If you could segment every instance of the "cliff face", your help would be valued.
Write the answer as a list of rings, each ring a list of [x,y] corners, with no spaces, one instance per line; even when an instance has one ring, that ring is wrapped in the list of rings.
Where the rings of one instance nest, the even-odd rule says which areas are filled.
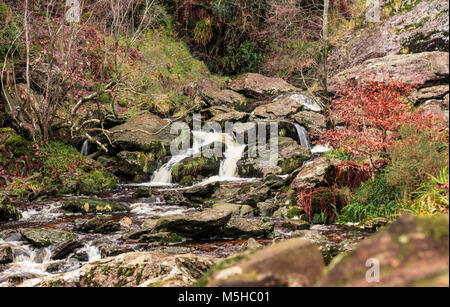
[[[418,53],[429,51],[441,51],[448,52],[449,48],[449,3],[445,0],[414,0],[400,1],[394,0],[384,1],[380,0],[381,7],[380,14],[381,19],[379,23],[368,23],[363,21],[361,26],[348,32],[336,44],[330,56],[331,67],[330,71],[334,74],[348,68],[361,64],[368,59],[379,58],[389,55]]]
[[[368,80],[397,80],[409,83],[419,81],[424,83],[410,98],[418,108],[422,108],[427,112],[439,115],[448,123],[449,113],[449,19],[448,15],[449,5],[448,1],[442,0],[415,0],[402,1],[392,0],[390,1],[381,1],[381,19],[379,23],[369,23],[362,21],[358,28],[353,29],[344,34],[342,39],[336,42],[329,59],[330,67],[329,90],[334,92],[341,82],[350,82],[356,85]]]

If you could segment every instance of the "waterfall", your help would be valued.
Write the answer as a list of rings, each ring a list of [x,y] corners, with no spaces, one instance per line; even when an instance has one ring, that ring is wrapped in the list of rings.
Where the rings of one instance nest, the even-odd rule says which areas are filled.
[[[224,133],[197,131],[193,131],[194,140],[192,148],[172,157],[169,162],[164,165],[157,170],[152,177],[151,184],[156,185],[166,185],[172,183],[172,177],[171,173],[173,168],[186,158],[200,153],[202,147],[216,142],[220,142],[226,144],[226,150],[224,154],[225,158],[220,165],[219,177],[226,178],[232,178],[237,176],[237,163],[241,158],[246,146],[247,145],[241,145],[234,141],[230,135]]]
[[[84,156],[88,156],[89,154],[89,141],[87,138],[83,143],[81,150],[81,154]]]
[[[295,124],[295,128],[296,128],[301,146],[308,148],[311,148],[311,145],[308,133],[306,129],[302,126],[298,124]]]

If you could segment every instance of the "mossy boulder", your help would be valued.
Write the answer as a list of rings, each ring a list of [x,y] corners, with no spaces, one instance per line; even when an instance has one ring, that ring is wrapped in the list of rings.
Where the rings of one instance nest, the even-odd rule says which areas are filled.
[[[59,243],[78,238],[74,233],[60,230],[48,229],[28,228],[30,229],[25,229],[21,230],[21,233],[24,238],[33,245],[37,247],[46,247],[56,243]]]
[[[19,210],[13,205],[11,203],[9,199],[5,194],[1,193],[0,194],[0,221],[7,221],[11,220],[15,221],[19,220],[22,216]]]
[[[395,286],[443,286],[448,287],[449,283],[449,220],[448,215],[439,215],[428,217],[416,217],[410,214],[406,214],[392,224],[388,228],[373,236],[363,241],[358,245],[357,249],[345,256],[335,259],[324,278],[317,284],[321,286],[382,286],[386,287]],[[380,282],[370,282],[366,277],[368,269],[367,265],[368,256],[379,263]]]
[[[83,232],[104,233],[102,234],[112,233],[120,230],[121,226],[119,222],[112,220],[112,216],[97,216],[84,222],[78,227],[78,230]]]
[[[131,181],[137,183],[143,181],[148,181],[152,173],[157,169],[158,165],[158,161],[152,153],[138,152],[122,151],[117,154],[118,161],[117,162],[117,168],[116,175],[128,181]]]
[[[316,246],[310,241],[302,239],[293,239],[280,242],[264,249],[252,253],[238,254],[228,257],[220,262],[200,279],[194,286],[216,286],[223,287],[227,286],[231,287],[238,286],[256,287],[267,286],[311,286],[318,280],[324,267],[324,264],[320,253]]]
[[[110,138],[112,143],[120,149],[130,151],[138,151],[149,152],[153,154],[155,159],[157,160],[166,155],[170,148],[170,144],[175,137],[175,135],[170,134],[170,123],[151,113],[146,113],[130,118],[127,122],[123,124],[110,129]]]
[[[117,202],[112,202],[90,199],[72,199],[63,203],[61,208],[66,211],[73,213],[100,213],[121,212],[127,212],[130,210],[127,206]]]
[[[222,210],[206,209],[204,211],[192,214],[169,216],[161,218],[154,223],[152,229],[153,233],[162,232],[170,232],[189,237],[209,237],[218,233],[223,226],[227,223],[233,212]]]
[[[225,203],[217,203],[212,206],[213,209],[223,210],[227,211],[231,211],[233,215],[242,216],[246,216],[250,217],[254,216],[254,212],[255,210],[251,206],[239,204]]]
[[[220,188],[220,183],[218,182],[214,182],[216,183],[211,183],[204,185],[200,185],[194,186],[182,191],[183,195],[189,200],[192,202],[202,204],[204,201],[212,196],[216,190]]]
[[[239,238],[262,237],[266,237],[273,231],[274,227],[274,222],[262,220],[252,220],[241,217],[234,215],[236,216],[232,216],[223,229],[222,232],[225,237],[232,238]]]
[[[172,177],[175,182],[180,182],[186,177],[196,178],[207,177],[218,175],[220,166],[220,162],[218,158],[214,157],[208,158],[204,156],[199,157],[188,157],[182,161],[172,169]]]

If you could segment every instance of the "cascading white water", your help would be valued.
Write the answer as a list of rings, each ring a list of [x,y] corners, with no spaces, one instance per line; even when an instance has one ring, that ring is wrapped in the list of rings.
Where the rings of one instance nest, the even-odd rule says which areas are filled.
[[[297,131],[301,146],[308,148],[311,148],[311,144],[307,130],[302,126],[298,124],[295,124],[295,127]]]
[[[220,133],[200,131],[196,131],[193,131],[194,140],[192,148],[189,149],[178,155],[172,156],[171,160],[156,171],[152,178],[151,184],[156,185],[166,185],[172,183],[172,177],[171,173],[173,168],[186,158],[200,153],[202,147],[209,145],[216,142],[223,142],[226,146],[226,150],[224,154],[225,158],[220,165],[219,177],[224,178],[232,178],[237,176],[237,163],[241,158],[246,146],[247,145],[241,145],[234,141],[230,135],[224,133]]]
[[[89,141],[87,138],[83,143],[81,150],[81,154],[84,156],[88,156],[89,154]]]

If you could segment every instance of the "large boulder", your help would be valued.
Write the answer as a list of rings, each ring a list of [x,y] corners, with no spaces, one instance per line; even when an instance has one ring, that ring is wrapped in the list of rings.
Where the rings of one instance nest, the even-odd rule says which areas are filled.
[[[265,118],[274,119],[286,117],[297,112],[301,110],[307,110],[317,112],[321,112],[321,107],[310,97],[305,93],[289,93],[275,99],[272,103],[259,106],[254,110],[255,114],[260,117]]]
[[[447,0],[432,0],[430,1],[382,1],[381,13],[381,23],[366,23],[356,27],[341,39],[337,40],[338,44],[332,50],[329,61],[331,74],[335,73],[360,64],[369,59],[405,53],[417,53],[431,51],[449,51],[449,19],[448,15],[449,5]],[[416,74],[416,70],[410,70],[411,74]]]
[[[118,231],[122,228],[119,222],[112,220],[112,216],[97,216],[93,218],[83,222],[77,227],[79,231],[85,232],[102,233],[104,234],[111,233]]]
[[[119,148],[131,151],[145,151],[152,152],[156,160],[165,155],[166,151],[170,148],[170,143],[176,137],[170,133],[170,123],[151,113],[144,113],[144,114],[131,118],[125,123],[110,129],[110,134],[109,136],[112,143]]]
[[[176,182],[181,182],[183,178],[189,176],[196,179],[199,179],[219,174],[220,164],[220,160],[215,156],[209,158],[204,156],[198,157],[188,157],[183,160],[172,169],[172,179]]]
[[[230,219],[224,227],[222,231],[223,235],[228,238],[240,238],[261,237],[265,237],[269,235],[273,231],[274,227],[274,222],[267,221],[261,220],[252,220],[241,217],[234,215]]]
[[[195,97],[202,102],[204,106],[227,106],[232,108],[241,109],[246,107],[247,100],[244,96],[231,90],[227,89],[221,89],[214,81],[206,79],[200,79],[194,83],[190,84],[185,90],[190,97]]]
[[[130,210],[127,206],[117,202],[113,202],[91,199],[83,199],[73,199],[65,201],[61,207],[64,210],[73,213],[101,213],[122,212],[126,212]]]
[[[322,157],[315,160],[305,163],[301,168],[294,172],[292,174],[294,178],[291,183],[291,188],[295,189],[300,188],[314,188],[322,185],[327,182],[331,182],[331,177],[335,168],[337,163],[340,163],[335,159],[331,159],[324,157]]]
[[[296,88],[280,78],[272,78],[264,76],[259,74],[253,73],[248,73],[234,80],[229,84],[229,88],[234,91],[253,97],[259,98],[265,96],[271,96],[278,95],[283,93],[295,91]]]
[[[361,86],[370,81],[400,80],[406,83],[414,83],[418,80],[426,82],[434,83],[448,80],[449,72],[449,52],[426,52],[415,54],[393,55],[368,60],[357,66],[345,70],[333,76],[329,81],[329,90],[333,92],[337,90],[339,85],[344,82],[353,84],[356,86]]]
[[[56,243],[64,242],[70,240],[77,239],[77,236],[74,234],[66,231],[51,229],[45,229],[30,228],[21,230],[21,233],[24,239],[25,239],[33,245],[37,247],[46,247]]]
[[[306,128],[308,131],[316,135],[320,134],[321,133],[327,128],[327,124],[325,116],[319,113],[310,111],[303,111],[296,113],[294,116],[295,121]]]
[[[151,175],[158,167],[158,160],[150,153],[138,152],[122,151],[117,154],[117,161],[114,161],[115,163],[114,167],[118,169],[114,173],[125,179],[129,180],[133,182],[137,182],[148,181]],[[108,165],[106,157],[99,161],[103,161]]]
[[[320,286],[382,286],[386,287],[395,286],[449,286],[449,216],[415,217],[411,215],[405,215],[395,222],[387,229],[376,235],[361,242],[356,250],[346,256],[337,258],[332,264],[324,278],[317,284]],[[377,283],[377,265],[379,269],[379,280]]]
[[[237,162],[239,176],[244,177],[244,178],[261,177],[271,174],[278,175],[285,175],[300,167],[305,161],[309,160],[312,156],[311,150],[298,144],[294,139],[287,137],[278,137],[278,151],[275,152],[274,148],[270,148],[270,150],[258,150],[258,154],[257,157],[249,157],[249,151],[245,152],[242,159]],[[268,163],[277,155],[276,165],[271,165],[275,163]]]
[[[228,211],[231,211],[233,216],[254,216],[255,210],[251,206],[247,205],[228,203],[217,203],[212,206],[213,209]]]
[[[70,286],[87,287],[134,287],[138,286],[147,287],[183,287],[191,285],[195,280],[199,278],[210,268],[216,264],[217,260],[210,257],[193,255],[189,254],[183,255],[168,255],[157,251],[152,252],[137,252],[121,254],[115,257],[106,258],[99,261],[87,264],[79,269],[68,273],[56,275],[35,279],[28,280],[19,286],[26,287],[34,286],[41,287],[66,287]]]
[[[206,210],[192,214],[179,215],[163,217],[156,221],[155,221],[151,228],[153,233],[164,231],[176,233],[185,236],[190,237],[211,236],[217,234],[228,221],[232,215],[232,211],[226,210],[222,210],[206,209]]]
[[[316,246],[310,241],[302,239],[294,239],[281,242],[264,249],[251,253],[232,256],[222,261],[194,285],[201,286],[245,286],[250,287],[273,286],[310,286],[314,284],[320,276],[324,266],[324,264],[320,253]]]

